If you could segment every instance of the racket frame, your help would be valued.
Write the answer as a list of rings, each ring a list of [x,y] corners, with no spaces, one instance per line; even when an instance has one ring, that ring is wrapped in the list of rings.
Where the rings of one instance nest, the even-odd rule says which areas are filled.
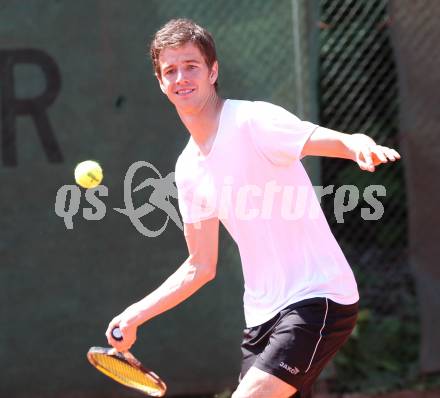
[[[87,353],[87,357],[90,363],[97,369],[106,375],[119,383],[148,395],[156,397],[160,397],[164,396],[167,389],[166,385],[156,373],[149,369],[144,367],[141,362],[128,351],[122,353],[113,348],[97,347],[95,346],[90,348]],[[94,355],[104,355],[116,358],[116,359],[126,363],[132,367],[142,372],[147,377],[157,385],[157,393],[148,393],[142,389],[126,383],[103,367],[95,359]]]

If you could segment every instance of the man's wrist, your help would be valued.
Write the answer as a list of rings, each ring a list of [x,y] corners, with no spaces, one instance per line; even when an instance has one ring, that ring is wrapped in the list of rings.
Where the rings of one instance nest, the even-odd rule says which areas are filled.
[[[356,161],[356,154],[355,143],[356,137],[355,139],[355,134],[345,134],[344,132],[343,137],[343,144],[345,148],[347,156],[347,158],[353,161]]]
[[[139,303],[135,303],[126,309],[122,315],[125,323],[127,324],[127,326],[133,327],[137,327],[144,323],[146,319],[145,314],[145,309],[143,310],[140,305]]]

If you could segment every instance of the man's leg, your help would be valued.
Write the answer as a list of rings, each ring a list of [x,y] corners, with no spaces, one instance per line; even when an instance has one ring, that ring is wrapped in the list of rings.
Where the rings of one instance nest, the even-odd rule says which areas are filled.
[[[241,381],[235,392],[233,394],[231,398],[287,398],[292,396],[297,391],[296,388],[276,377],[255,367],[251,367]]]

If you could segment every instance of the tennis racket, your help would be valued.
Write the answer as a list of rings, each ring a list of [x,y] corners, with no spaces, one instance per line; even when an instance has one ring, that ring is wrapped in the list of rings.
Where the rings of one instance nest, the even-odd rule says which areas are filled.
[[[87,353],[87,357],[90,363],[97,369],[109,377],[124,385],[139,391],[147,395],[155,397],[163,397],[167,388],[165,383],[154,372],[144,367],[129,351],[122,353],[117,351],[113,348],[91,347]],[[122,335],[118,327],[112,329],[112,335],[115,340],[122,340]]]

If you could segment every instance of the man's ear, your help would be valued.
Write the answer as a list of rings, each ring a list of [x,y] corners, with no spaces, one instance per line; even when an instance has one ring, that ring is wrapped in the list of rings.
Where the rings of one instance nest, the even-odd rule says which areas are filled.
[[[166,94],[166,90],[164,85],[163,84],[161,76],[157,73],[155,73],[155,75],[159,83],[161,90],[164,94]]]
[[[210,83],[213,85],[216,81],[218,77],[218,62],[216,61],[215,60],[213,64],[211,67],[210,73],[209,75]]]

